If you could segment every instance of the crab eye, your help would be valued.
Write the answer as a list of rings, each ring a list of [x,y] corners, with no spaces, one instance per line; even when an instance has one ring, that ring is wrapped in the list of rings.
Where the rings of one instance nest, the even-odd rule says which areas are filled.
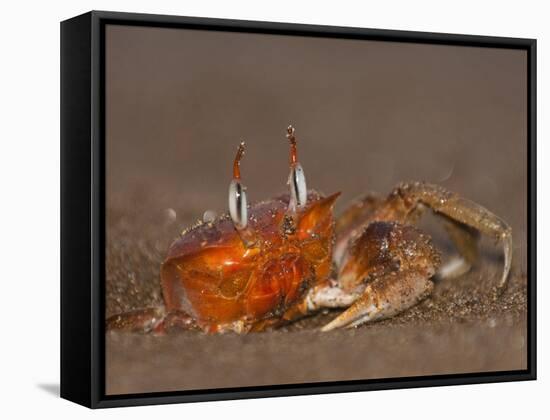
[[[230,215],[235,226],[239,230],[245,229],[247,225],[248,214],[247,209],[247,199],[246,195],[245,188],[239,180],[233,179],[230,184],[229,189],[229,209]]]
[[[288,183],[290,187],[290,192],[289,211],[295,211],[300,208],[304,207],[307,201],[307,189],[305,175],[302,166],[298,163],[291,167],[289,176]]]
[[[290,189],[290,197],[288,209],[290,213],[295,213],[299,209],[305,207],[307,200],[307,186],[304,171],[297,159],[297,148],[296,144],[295,131],[293,127],[289,126],[287,129],[287,136],[286,136],[290,143],[290,172],[288,182]]]
[[[229,212],[234,225],[237,230],[243,230],[247,227],[248,213],[247,206],[246,187],[241,183],[240,170],[240,162],[244,154],[245,147],[245,143],[241,142],[236,154],[233,166],[233,178],[229,187]]]

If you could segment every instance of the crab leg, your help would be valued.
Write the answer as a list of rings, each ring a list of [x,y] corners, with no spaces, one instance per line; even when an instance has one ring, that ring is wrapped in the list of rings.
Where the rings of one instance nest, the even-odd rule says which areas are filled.
[[[164,307],[158,307],[154,308],[149,308],[139,309],[111,316],[106,321],[106,331],[110,331],[115,330],[119,331],[147,333],[151,332],[158,335],[161,335],[170,330],[175,329],[181,330],[186,329],[197,329],[198,327],[192,318],[182,311],[174,310],[167,313]]]
[[[468,228],[472,228],[502,243],[504,252],[504,269],[499,284],[499,288],[503,288],[506,283],[511,266],[512,252],[512,236],[510,226],[497,216],[477,203],[463,198],[438,186],[425,183],[415,182],[400,185],[396,190],[404,202],[411,202],[419,204],[424,204],[438,214],[443,215],[455,222],[455,226],[463,225]],[[467,234],[463,234],[458,240],[451,235],[455,243],[468,261],[469,250],[473,252],[472,244],[473,238],[467,239]],[[475,259],[475,255],[470,252],[470,259]]]
[[[165,310],[161,307],[156,308],[148,308],[138,309],[110,316],[106,321],[106,331],[115,330],[133,332],[148,332],[154,330],[163,320],[165,316]]]

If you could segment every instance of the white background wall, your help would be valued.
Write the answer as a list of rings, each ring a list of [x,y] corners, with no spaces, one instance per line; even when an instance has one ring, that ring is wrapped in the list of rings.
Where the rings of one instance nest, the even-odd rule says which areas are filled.
[[[550,234],[550,222],[543,216],[550,213],[550,199],[547,194],[550,171],[544,164],[550,157],[547,139],[549,123],[548,90],[550,26],[543,1],[481,1],[462,0],[451,4],[440,1],[403,1],[351,2],[343,0],[326,2],[272,1],[120,1],[6,2],[2,3],[0,82],[1,123],[0,128],[0,176],[2,204],[0,208],[1,265],[0,284],[2,330],[0,336],[0,417],[5,418],[129,418],[241,418],[270,419],[303,418],[443,418],[447,419],[490,418],[542,418],[550,412],[547,399],[550,394],[548,339],[549,306],[544,298],[548,296],[546,243]],[[531,382],[269,399],[90,411],[56,397],[59,380],[59,42],[59,21],[93,9],[153,13],[395,29],[538,38],[538,216],[539,381]]]

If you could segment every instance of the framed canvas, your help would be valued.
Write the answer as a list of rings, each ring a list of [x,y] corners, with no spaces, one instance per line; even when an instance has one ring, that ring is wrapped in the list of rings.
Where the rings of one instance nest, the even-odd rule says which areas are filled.
[[[525,380],[536,378],[535,168],[536,134],[536,40],[228,20],[93,11],[61,23],[61,396],[90,408]]]

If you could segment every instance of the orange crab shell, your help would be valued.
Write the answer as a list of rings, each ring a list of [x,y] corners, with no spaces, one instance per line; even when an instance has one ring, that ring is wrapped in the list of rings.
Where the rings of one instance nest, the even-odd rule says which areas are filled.
[[[327,278],[331,268],[334,228],[333,205],[340,192],[324,198],[314,191],[308,193],[307,207],[298,211],[293,222],[287,214],[288,195],[253,205],[249,210],[248,229],[254,240],[252,246],[246,247],[229,217],[223,217],[211,223],[203,223],[186,232],[172,244],[167,257],[161,267],[161,283],[167,311],[183,311],[195,319],[199,325],[215,328],[237,321],[243,321],[249,324],[271,318],[281,318],[288,309],[302,298],[305,291],[315,284]]]

